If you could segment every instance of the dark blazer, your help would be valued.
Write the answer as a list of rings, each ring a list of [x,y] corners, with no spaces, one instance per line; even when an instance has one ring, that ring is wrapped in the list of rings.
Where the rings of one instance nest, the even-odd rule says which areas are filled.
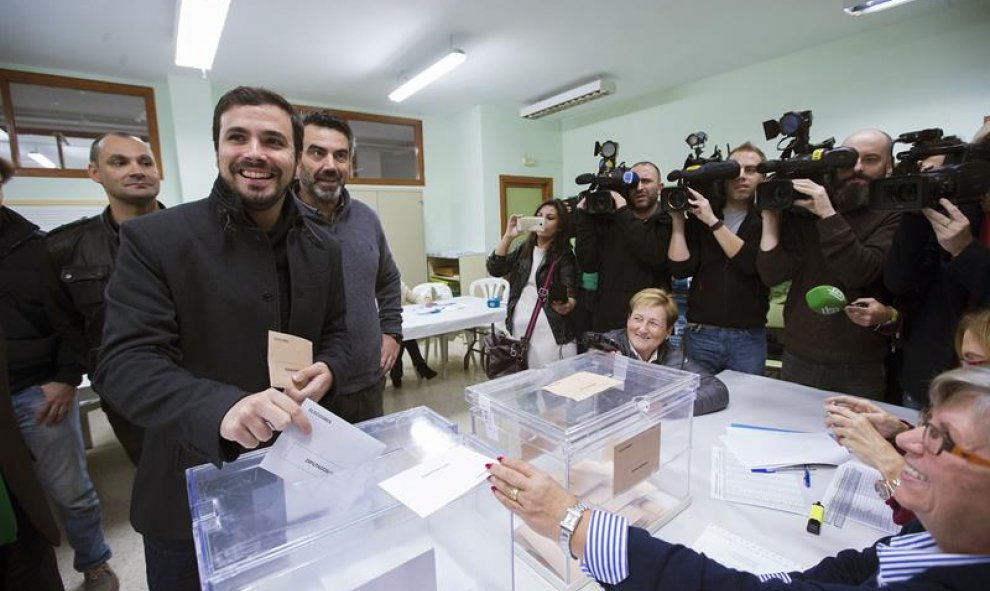
[[[904,358],[899,377],[900,386],[915,400],[925,404],[928,400],[928,386],[935,376],[957,364],[953,338],[960,318],[968,308],[990,305],[990,263],[985,261],[982,279],[978,260],[981,249],[986,260],[990,255],[977,239],[984,212],[978,202],[958,206],[970,221],[974,242],[955,259],[939,246],[931,225],[920,212],[905,213],[893,239],[893,245],[884,266],[884,283],[894,297],[893,304],[903,316],[900,334]]]
[[[218,178],[208,199],[192,202],[121,224],[117,262],[107,290],[105,332],[96,378],[111,403],[125,417],[148,430],[135,480],[131,511],[132,525],[142,534],[163,539],[190,539],[191,533],[184,469],[208,462],[218,465],[236,458],[242,449],[218,436],[221,420],[232,405],[248,394],[265,390],[270,382],[267,367],[267,331],[276,329],[309,339],[314,343],[314,361],[324,361],[333,372],[335,386],[326,396],[333,396],[346,368],[345,299],[339,246],[309,209],[289,195],[283,214],[290,224],[285,240],[291,288],[290,325],[282,327],[276,252],[265,233],[249,222],[238,201]]]
[[[44,538],[52,545],[60,545],[60,533],[49,508],[48,500],[35,476],[31,454],[22,436],[11,403],[11,394],[8,384],[7,361],[7,343],[2,325],[0,325],[0,471],[6,486],[21,508]]]
[[[522,255],[523,247],[521,245],[503,257],[492,253],[486,261],[486,267],[489,274],[496,277],[508,275],[510,287],[507,308],[506,327],[511,334],[516,306],[532,271],[532,252],[527,256]],[[566,286],[569,297],[574,297],[578,286],[578,272],[574,254],[568,247],[557,263],[551,283],[560,283]],[[558,314],[552,307],[548,297],[543,308],[556,342],[561,345],[572,341],[574,336],[565,317]],[[538,288],[542,286],[552,261],[548,254],[543,260],[536,274],[536,283]],[[528,319],[532,313],[532,309],[519,311]]]
[[[699,386],[694,403],[694,416],[715,412],[726,408],[729,402],[729,395],[727,386],[721,380],[705,371],[702,367],[691,361],[684,355],[682,349],[671,347],[668,341],[664,341],[661,345],[656,359],[653,363],[697,374],[700,378]],[[626,329],[622,328],[611,331],[602,335],[617,347],[620,353],[630,358],[639,359],[629,342]]]
[[[609,215],[589,215],[583,210],[575,209],[573,218],[576,230],[575,252],[580,271],[599,274],[597,296],[593,313],[593,331],[602,332],[624,326],[631,297],[642,289],[656,287],[671,290],[671,277],[667,265],[667,252],[669,244],[671,223],[668,215],[660,211],[644,221],[636,218],[630,207],[624,207]]]
[[[639,528],[629,528],[628,548],[629,576],[617,586],[604,585],[606,590],[629,591],[690,590],[751,591],[789,590],[794,591],[858,591],[877,588],[875,578],[878,567],[875,546],[861,551],[847,549],[803,572],[788,573],[792,580],[790,584],[778,581],[761,582],[758,576],[728,568],[688,548],[651,537],[649,533]],[[882,588],[891,591],[930,591],[935,589],[949,591],[983,591],[990,579],[990,564],[932,568],[905,582],[891,584]],[[888,537],[877,542],[887,542]]]

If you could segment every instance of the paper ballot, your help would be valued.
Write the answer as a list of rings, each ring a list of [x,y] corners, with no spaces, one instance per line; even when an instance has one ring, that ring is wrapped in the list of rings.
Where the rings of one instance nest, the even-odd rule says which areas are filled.
[[[312,432],[306,436],[293,424],[283,433],[262,460],[261,467],[291,483],[307,479],[331,477],[339,473],[375,459],[383,452],[387,446],[307,398],[301,406],[312,426]]]
[[[748,468],[776,468],[788,466],[815,464],[839,465],[847,461],[850,456],[849,451],[837,444],[826,432],[805,433],[774,431],[749,428],[741,428],[729,427],[720,439],[739,461]]]
[[[274,331],[268,331],[268,365],[271,386],[277,388],[287,388],[292,386],[292,375],[313,364],[313,355],[312,342],[304,338]]]
[[[489,474],[484,465],[495,461],[463,446],[455,446],[443,453],[429,458],[417,465],[379,483],[380,487],[419,515],[424,518],[455,500],[486,480]]]
[[[691,547],[696,551],[703,554],[725,566],[736,569],[756,574],[765,574],[779,572],[787,572],[804,570],[799,564],[764,548],[720,527],[710,523],[706,529]]]

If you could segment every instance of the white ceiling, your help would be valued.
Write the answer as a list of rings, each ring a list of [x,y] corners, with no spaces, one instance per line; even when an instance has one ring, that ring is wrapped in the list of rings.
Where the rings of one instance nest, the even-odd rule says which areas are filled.
[[[474,105],[509,105],[517,108],[601,75],[616,81],[616,95],[554,117],[562,117],[624,101],[902,20],[951,8],[947,0],[924,0],[875,15],[853,18],[842,13],[842,0],[425,0],[233,0],[210,78],[222,85],[266,85],[294,99],[369,110],[418,115],[456,113]],[[198,75],[173,65],[177,0],[4,0],[0,21],[0,62],[151,81],[163,80],[170,74]],[[467,51],[468,61],[442,80],[397,106],[385,97],[398,84],[400,72],[414,73],[446,52],[452,35],[454,45]]]

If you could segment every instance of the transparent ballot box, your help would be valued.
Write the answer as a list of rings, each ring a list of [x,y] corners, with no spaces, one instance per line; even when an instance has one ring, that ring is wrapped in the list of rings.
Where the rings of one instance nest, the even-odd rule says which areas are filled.
[[[219,469],[210,464],[187,469],[187,483],[201,583],[204,590],[301,591],[305,590],[362,591],[424,590],[431,591],[502,591],[513,587],[512,515],[493,497],[486,482],[424,519],[380,488],[377,483],[460,445],[491,458],[499,453],[472,436],[457,433],[457,426],[423,406],[359,424],[359,428],[388,446],[375,461],[339,475],[335,480],[317,479],[291,484],[259,467],[267,449],[249,453]]]
[[[586,504],[626,516],[631,524],[654,532],[689,504],[690,447],[693,406],[699,383],[697,375],[616,355],[594,351],[550,364],[543,369],[529,370],[466,388],[466,396],[471,409],[472,433],[514,457],[520,457],[553,476]],[[517,555],[558,589],[578,589],[589,582],[576,561],[567,556],[554,540],[542,538],[517,519],[514,533]]]

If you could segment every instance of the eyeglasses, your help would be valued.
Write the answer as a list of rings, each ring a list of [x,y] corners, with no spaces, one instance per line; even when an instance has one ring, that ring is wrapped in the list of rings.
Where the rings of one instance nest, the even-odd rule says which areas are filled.
[[[936,456],[940,454],[944,451],[957,456],[970,463],[985,467],[990,467],[990,459],[963,449],[953,441],[950,435],[929,422],[927,416],[921,426],[924,428],[923,437],[923,447],[929,453]]]

